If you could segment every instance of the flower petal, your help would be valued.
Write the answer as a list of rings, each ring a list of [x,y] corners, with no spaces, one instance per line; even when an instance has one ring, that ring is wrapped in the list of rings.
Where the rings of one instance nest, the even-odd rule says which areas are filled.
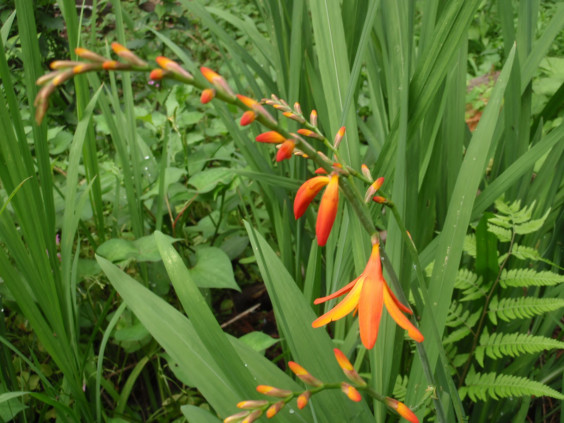
[[[418,330],[400,310],[392,298],[391,293],[387,284],[384,284],[384,296],[384,303],[389,313],[396,323],[403,329],[408,331],[408,336],[417,342],[421,342],[425,339],[419,330]]]
[[[353,311],[357,307],[361,293],[364,280],[363,278],[359,278],[357,283],[344,299],[333,308],[326,313],[319,317],[312,323],[312,327],[317,328],[342,318]]]
[[[338,297],[350,291],[354,286],[358,280],[360,278],[357,278],[343,287],[337,291],[327,296],[318,298],[314,300],[314,304],[320,304],[327,301]]]
[[[305,212],[307,208],[313,199],[319,192],[323,187],[329,183],[330,179],[326,176],[317,176],[306,181],[299,189],[296,194],[294,202],[294,214],[296,219],[300,218]]]
[[[365,348],[370,349],[374,347],[378,335],[383,306],[383,279],[372,274],[366,276],[359,302],[359,315],[360,337]]]
[[[338,209],[339,191],[339,179],[338,175],[334,174],[330,178],[329,183],[322,197],[318,213],[316,225],[316,233],[318,245],[322,246],[326,245],[327,240],[331,231]]]

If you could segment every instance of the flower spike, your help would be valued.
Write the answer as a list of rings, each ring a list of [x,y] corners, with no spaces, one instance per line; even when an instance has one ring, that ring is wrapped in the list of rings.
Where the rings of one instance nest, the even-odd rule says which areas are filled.
[[[315,320],[311,325],[315,328],[320,327],[337,320],[358,309],[361,342],[367,349],[371,349],[375,344],[378,335],[378,331],[383,308],[385,306],[388,312],[398,325],[407,331],[409,336],[416,342],[422,342],[425,338],[403,313],[412,314],[411,310],[399,302],[388,286],[383,276],[378,243],[374,243],[371,255],[365,269],[360,276],[336,292],[328,296],[316,299],[313,304],[319,304],[346,294],[345,298],[332,309]]]

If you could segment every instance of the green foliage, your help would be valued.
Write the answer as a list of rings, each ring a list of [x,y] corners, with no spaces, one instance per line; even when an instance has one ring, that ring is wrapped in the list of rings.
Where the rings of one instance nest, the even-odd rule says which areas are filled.
[[[468,395],[473,401],[484,401],[490,398],[496,399],[525,396],[548,396],[556,399],[563,400],[564,396],[563,394],[543,384],[523,377],[491,373],[484,374],[472,372],[468,374],[466,386],[460,389],[461,397]]]
[[[497,324],[497,317],[507,322],[516,319],[523,319],[564,308],[564,299],[560,298],[536,298],[532,297],[514,298],[499,298],[493,295],[488,312],[488,316],[494,324]]]

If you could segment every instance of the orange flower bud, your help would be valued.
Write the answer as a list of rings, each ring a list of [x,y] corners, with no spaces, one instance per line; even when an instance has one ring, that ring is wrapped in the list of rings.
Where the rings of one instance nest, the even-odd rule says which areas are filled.
[[[248,411],[243,411],[229,416],[223,420],[223,423],[233,423],[241,421],[241,419],[242,419],[250,414]]]
[[[307,404],[311,395],[311,393],[310,391],[306,391],[304,392],[298,396],[297,401],[297,405],[300,410],[304,408]]]
[[[276,157],[276,161],[278,162],[291,158],[295,145],[295,143],[291,140],[287,140],[283,142],[278,150]]]
[[[193,76],[179,65],[179,64],[172,60],[166,57],[162,56],[158,56],[155,60],[160,67],[173,73],[186,79],[192,80]]]
[[[242,401],[237,404],[237,407],[241,409],[255,409],[263,407],[269,403],[267,400],[244,400],[246,401]]]
[[[388,200],[385,198],[381,196],[374,196],[372,200],[378,203],[383,204],[387,203]]]
[[[246,126],[250,124],[256,119],[256,115],[254,111],[250,110],[249,110],[245,112],[244,112],[240,120],[240,125],[242,126]]]
[[[66,70],[61,72],[52,79],[52,85],[57,86],[69,79],[74,75],[73,71],[72,69],[68,69]]]
[[[221,88],[226,93],[231,96],[235,96],[233,92],[227,83],[226,80],[217,73],[210,69],[206,67],[201,67],[200,70],[203,76],[211,83],[215,86]]]
[[[328,173],[325,169],[320,167],[321,168],[317,168],[314,172],[316,174],[328,174]]]
[[[419,420],[415,414],[403,403],[390,397],[386,397],[385,401],[386,401],[387,406],[393,409],[402,417],[412,423],[419,423]]]
[[[98,62],[105,62],[107,59],[87,49],[79,47],[75,49],[75,53],[80,57],[87,60]]]
[[[246,106],[251,109],[252,109],[258,104],[260,104],[257,101],[249,97],[243,95],[237,94],[237,98]],[[212,82],[214,81],[209,81]]]
[[[266,414],[267,418],[269,418],[269,419],[273,417],[284,407],[285,403],[284,401],[280,401],[272,405],[267,409]]]
[[[366,382],[360,377],[356,371],[353,366],[343,352],[336,348],[335,347],[334,353],[338,363],[349,380],[361,386],[365,386]]]
[[[284,116],[291,119],[303,124],[305,121],[302,117],[298,115],[293,112],[289,111],[283,113]]]
[[[147,65],[147,63],[141,59],[128,49],[124,46],[114,41],[111,45],[112,50],[120,57],[128,62],[133,65],[143,67]]]
[[[333,144],[335,149],[337,149],[344,136],[345,132],[345,128],[344,126],[340,128],[335,137],[334,142]]]
[[[270,396],[282,398],[285,398],[291,395],[292,395],[292,391],[265,385],[258,385],[256,389],[259,393]]]
[[[281,143],[285,141],[286,139],[279,133],[275,131],[268,131],[257,136],[255,139],[257,142],[268,143]]]
[[[300,134],[309,137],[322,140],[324,138],[315,132],[308,129],[302,128],[301,128],[296,131]]]
[[[328,176],[318,176],[308,180],[301,185],[296,194],[294,202],[294,214],[296,219],[299,219],[305,212],[307,208],[313,199],[321,190],[325,186],[329,183],[330,179]]]
[[[365,195],[365,202],[368,202],[370,198],[371,197],[375,194],[382,185],[384,181],[384,177],[381,177],[374,181],[368,189]]]
[[[322,197],[318,213],[316,224],[316,231],[317,241],[319,246],[325,246],[337,214],[339,196],[338,175],[334,174],[330,177],[328,185]]]
[[[262,414],[262,410],[255,410],[246,417],[243,419],[241,423],[251,423],[257,420]]]
[[[316,110],[312,110],[310,114],[310,123],[312,126],[317,127],[317,116],[318,118],[317,112]]]
[[[157,81],[162,79],[169,74],[169,72],[162,69],[156,68],[158,69],[154,69],[151,71],[149,76],[150,80]]]
[[[345,393],[349,399],[355,402],[359,402],[362,398],[358,390],[351,385],[345,382],[341,382],[341,389],[343,393]]]
[[[206,104],[212,100],[215,96],[215,90],[210,88],[207,88],[202,91],[200,98],[200,100],[202,104]]]
[[[47,82],[51,81],[55,76],[59,74],[59,71],[56,70],[43,75],[36,80],[36,85],[40,86],[41,85],[45,84]]]
[[[102,63],[102,68],[105,70],[115,70],[130,69],[130,66],[127,64],[121,63],[117,61],[113,60],[107,60]]]
[[[62,60],[56,60],[52,62],[49,65],[51,69],[55,70],[68,68],[83,64],[83,63],[78,61]]]
[[[302,114],[301,107],[299,103],[297,102],[295,102],[294,105],[294,109],[297,114]]]
[[[370,171],[366,164],[362,164],[361,167],[362,174],[369,180],[372,181],[373,179]]]
[[[305,383],[311,386],[318,387],[323,385],[323,383],[312,375],[304,368],[299,364],[289,360],[288,364],[293,373]]]

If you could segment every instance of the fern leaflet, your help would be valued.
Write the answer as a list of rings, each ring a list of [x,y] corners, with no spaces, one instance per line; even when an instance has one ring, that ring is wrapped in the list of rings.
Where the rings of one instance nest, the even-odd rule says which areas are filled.
[[[564,275],[560,275],[549,271],[538,272],[532,269],[513,269],[508,271],[504,269],[501,275],[500,283],[503,288],[508,287],[546,286],[552,286],[564,282]]]
[[[533,297],[513,298],[504,298],[500,300],[494,296],[490,304],[488,315],[493,324],[497,324],[497,317],[505,321],[516,319],[528,318],[537,315],[557,310],[564,307],[564,299],[558,298],[537,298]]]
[[[480,339],[480,343],[475,352],[475,356],[480,366],[484,366],[483,361],[484,353],[492,359],[497,359],[506,356],[514,357],[524,354],[532,354],[551,349],[564,349],[564,342],[551,338],[540,336],[536,336],[528,334],[516,333],[507,334],[501,333],[495,333],[491,335],[484,331]]]
[[[485,401],[490,397],[495,399],[512,397],[531,396],[547,396],[564,401],[564,395],[552,388],[539,382],[517,376],[491,373],[484,374],[470,372],[466,379],[466,386],[460,387],[459,393],[463,399],[467,394],[473,402],[480,400]]]

